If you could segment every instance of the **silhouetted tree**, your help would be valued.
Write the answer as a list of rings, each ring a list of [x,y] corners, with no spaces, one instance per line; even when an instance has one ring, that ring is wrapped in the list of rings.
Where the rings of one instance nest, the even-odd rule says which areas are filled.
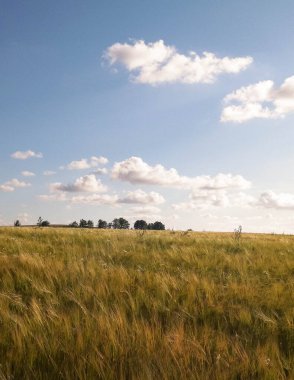
[[[94,224],[92,220],[88,220],[87,223],[87,227],[89,228],[93,228],[94,226]]]
[[[15,228],[16,227],[20,227],[21,225],[20,221],[18,220],[17,219],[14,223]]]
[[[153,223],[149,223],[147,227],[148,230],[165,230],[165,226],[162,222],[158,221],[157,221]]]
[[[76,228],[79,227],[78,223],[75,221],[71,223],[70,222],[69,226],[72,227]]]
[[[47,227],[51,224],[50,223],[48,220],[44,220],[40,217],[39,216],[37,223],[38,226],[41,227]]]
[[[86,228],[88,225],[87,221],[83,219],[81,219],[79,223],[79,227],[82,228]]]
[[[129,229],[130,225],[128,221],[125,219],[121,217],[119,218],[115,218],[112,222],[112,228],[117,229]]]
[[[158,221],[156,221],[155,223],[154,221],[153,228],[155,230],[165,230],[165,226],[162,222]]]
[[[106,229],[108,226],[107,222],[101,219],[99,219],[98,222],[97,227],[101,229]]]
[[[147,229],[147,225],[148,226],[146,221],[144,220],[137,220],[134,224],[134,229],[138,229],[143,230]]]

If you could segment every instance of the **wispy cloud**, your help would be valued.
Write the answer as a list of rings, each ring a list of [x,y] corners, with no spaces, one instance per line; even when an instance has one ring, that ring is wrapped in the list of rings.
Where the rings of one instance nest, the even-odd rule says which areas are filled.
[[[2,184],[0,184],[0,191],[7,192],[12,192],[17,188],[25,188],[31,186],[31,184],[23,181],[19,181],[18,179],[14,178]]]
[[[270,80],[259,82],[239,89],[234,92],[229,94],[224,98],[224,102],[229,105],[225,106],[222,112],[221,119],[222,122],[235,122],[240,123],[257,118],[268,119],[283,118],[288,114],[294,112],[294,76],[292,76],[285,79],[285,80],[280,87],[275,87],[274,82]]]
[[[226,190],[222,190],[206,191],[200,190],[191,192],[188,201],[175,204],[171,206],[176,210],[189,211],[197,209],[223,208],[234,207],[250,207],[257,201],[254,197],[244,192],[231,192]]]
[[[35,152],[31,150],[26,150],[28,151],[17,151],[11,154],[11,157],[15,159],[25,160],[31,158],[42,158],[43,156],[44,155],[40,152]]]
[[[242,57],[227,57],[219,58],[214,53],[206,52],[200,55],[193,51],[189,52],[187,55],[179,53],[175,47],[166,45],[162,39],[152,43],[145,43],[142,39],[131,43],[115,43],[106,50],[105,56],[111,64],[119,63],[123,65],[129,72],[133,73],[133,82],[154,85],[165,83],[185,83],[189,84],[202,83],[213,83],[219,75],[226,73],[237,73],[248,68],[249,65],[253,62],[253,58],[248,56]]]
[[[56,174],[56,172],[51,170],[45,170],[44,172],[43,170],[43,175],[46,176],[51,176],[55,174]]]
[[[105,157],[101,156],[99,157],[93,156],[88,159],[83,158],[79,160],[73,161],[66,165],[67,166],[63,166],[59,169],[79,170],[93,168],[98,166],[102,164],[103,165],[108,163],[108,159]]]
[[[22,171],[21,174],[22,176],[27,177],[31,177],[35,176],[35,173],[34,173],[30,171]]]

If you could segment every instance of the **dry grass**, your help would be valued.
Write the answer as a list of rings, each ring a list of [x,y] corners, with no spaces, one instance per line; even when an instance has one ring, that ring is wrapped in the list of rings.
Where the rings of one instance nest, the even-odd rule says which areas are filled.
[[[142,234],[131,231],[112,231],[67,229],[1,228],[0,233],[0,379],[221,379],[294,379],[294,237],[273,235],[243,235],[239,243],[235,241],[232,234],[149,232]]]

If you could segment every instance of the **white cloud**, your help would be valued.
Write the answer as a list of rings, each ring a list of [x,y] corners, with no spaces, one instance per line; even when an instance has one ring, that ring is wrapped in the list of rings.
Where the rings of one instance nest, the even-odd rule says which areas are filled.
[[[1,184],[0,187],[0,191],[5,192],[13,192],[15,190],[14,187],[4,184]]]
[[[19,181],[19,180],[14,178],[8,181],[3,184],[0,184],[0,191],[7,192],[12,192],[16,189],[14,188],[23,188],[31,186],[31,184],[23,181]]]
[[[92,194],[94,195],[86,196],[75,196],[71,198],[71,202],[74,204],[82,204],[101,205],[114,205],[117,203],[118,197],[117,195],[99,194]]]
[[[69,198],[68,198],[67,194],[63,193],[53,193],[55,194],[51,194],[39,195],[38,198],[43,201],[68,201],[71,199]]]
[[[256,201],[254,197],[243,192],[230,192],[226,190],[215,190],[211,191],[195,190],[189,196],[190,201],[173,204],[172,207],[176,210],[180,210],[189,211],[197,209],[207,209],[217,207],[223,208],[234,207],[249,207],[253,205],[255,201]]]
[[[46,176],[51,176],[57,173],[55,171],[47,170],[43,172],[43,175]]]
[[[102,184],[100,180],[96,178],[96,176],[92,174],[90,174],[77,178],[74,183],[69,184],[55,183],[51,184],[50,187],[51,191],[70,192],[104,192],[108,189],[107,188],[106,186]]]
[[[31,177],[35,176],[35,173],[28,171],[23,171],[22,170],[21,175],[27,177]]]
[[[107,172],[109,171],[105,168],[99,168],[93,171],[92,172],[91,174],[97,175],[101,175],[109,173]]]
[[[87,159],[83,158],[80,160],[73,161],[64,167],[62,165],[61,169],[65,169],[64,168],[71,170],[79,170],[93,168],[99,166],[100,164],[104,164],[108,163],[108,159],[102,156],[99,157],[93,156],[91,158]]]
[[[135,215],[139,215],[144,216],[148,215],[149,216],[155,216],[153,215],[159,216],[161,211],[158,207],[152,206],[135,206],[130,209],[130,211]]]
[[[60,183],[54,183],[50,185],[50,189],[53,194],[38,195],[39,199],[46,201],[66,201],[77,204],[79,203],[84,204],[91,204],[95,205],[104,204],[113,205],[134,204],[146,206],[146,207],[161,204],[165,202],[163,196],[156,192],[152,191],[148,193],[138,189],[134,191],[130,191],[120,196],[114,193],[112,194],[97,194],[97,193],[106,191],[106,187],[97,179],[93,180],[94,175],[88,175],[77,179],[73,184],[64,185]],[[72,192],[95,192],[95,194],[74,196],[68,196]]]
[[[133,184],[140,184],[159,185],[169,187],[188,189],[194,188],[201,189],[210,190],[232,188],[246,188],[250,187],[250,182],[246,180],[240,175],[224,174],[219,174],[213,177],[204,175],[195,177],[180,176],[175,168],[166,169],[161,165],[150,166],[139,157],[130,157],[128,160],[115,163],[112,169],[112,178],[129,182]]]
[[[160,204],[165,202],[165,200],[162,195],[156,192],[150,191],[152,192],[148,193],[145,192],[140,189],[137,190],[128,192],[125,196],[121,197],[118,201],[119,203],[134,204]]]
[[[11,154],[11,157],[15,159],[25,160],[29,158],[42,158],[43,156],[43,154],[39,152],[40,153],[35,152],[31,150],[27,150],[29,151],[17,151]]]
[[[131,44],[125,43],[116,43],[108,48],[105,54],[111,65],[116,63],[120,63],[125,66],[128,71],[134,73],[133,80],[137,83],[141,83],[154,85],[165,83],[186,83],[190,84],[199,83],[213,83],[220,74],[227,73],[237,73],[247,68],[253,61],[252,57],[238,57],[232,58],[228,57],[218,58],[215,54],[208,52],[204,52],[201,56],[192,51],[187,55],[178,53],[175,47],[166,45],[162,39],[158,41],[146,44],[143,40],[135,41]]]
[[[281,209],[294,209],[294,194],[284,193],[276,194],[275,192],[271,191],[267,191],[263,193],[262,193],[256,203],[256,205],[261,206],[266,208]]]
[[[228,95],[224,98],[224,102],[230,105],[225,106],[222,112],[221,119],[222,122],[236,122],[241,123],[251,119],[257,118],[272,119],[285,117],[289,113],[294,112],[294,76],[287,78],[279,88],[274,88],[274,82],[270,80],[259,82],[255,84],[243,87]]]

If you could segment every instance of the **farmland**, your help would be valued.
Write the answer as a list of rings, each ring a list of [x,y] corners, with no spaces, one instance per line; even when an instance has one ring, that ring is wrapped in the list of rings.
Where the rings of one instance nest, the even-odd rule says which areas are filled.
[[[0,379],[274,379],[294,379],[294,237],[285,235],[244,234],[237,240],[233,234],[162,231],[130,231],[87,229],[29,228],[0,228]]]

